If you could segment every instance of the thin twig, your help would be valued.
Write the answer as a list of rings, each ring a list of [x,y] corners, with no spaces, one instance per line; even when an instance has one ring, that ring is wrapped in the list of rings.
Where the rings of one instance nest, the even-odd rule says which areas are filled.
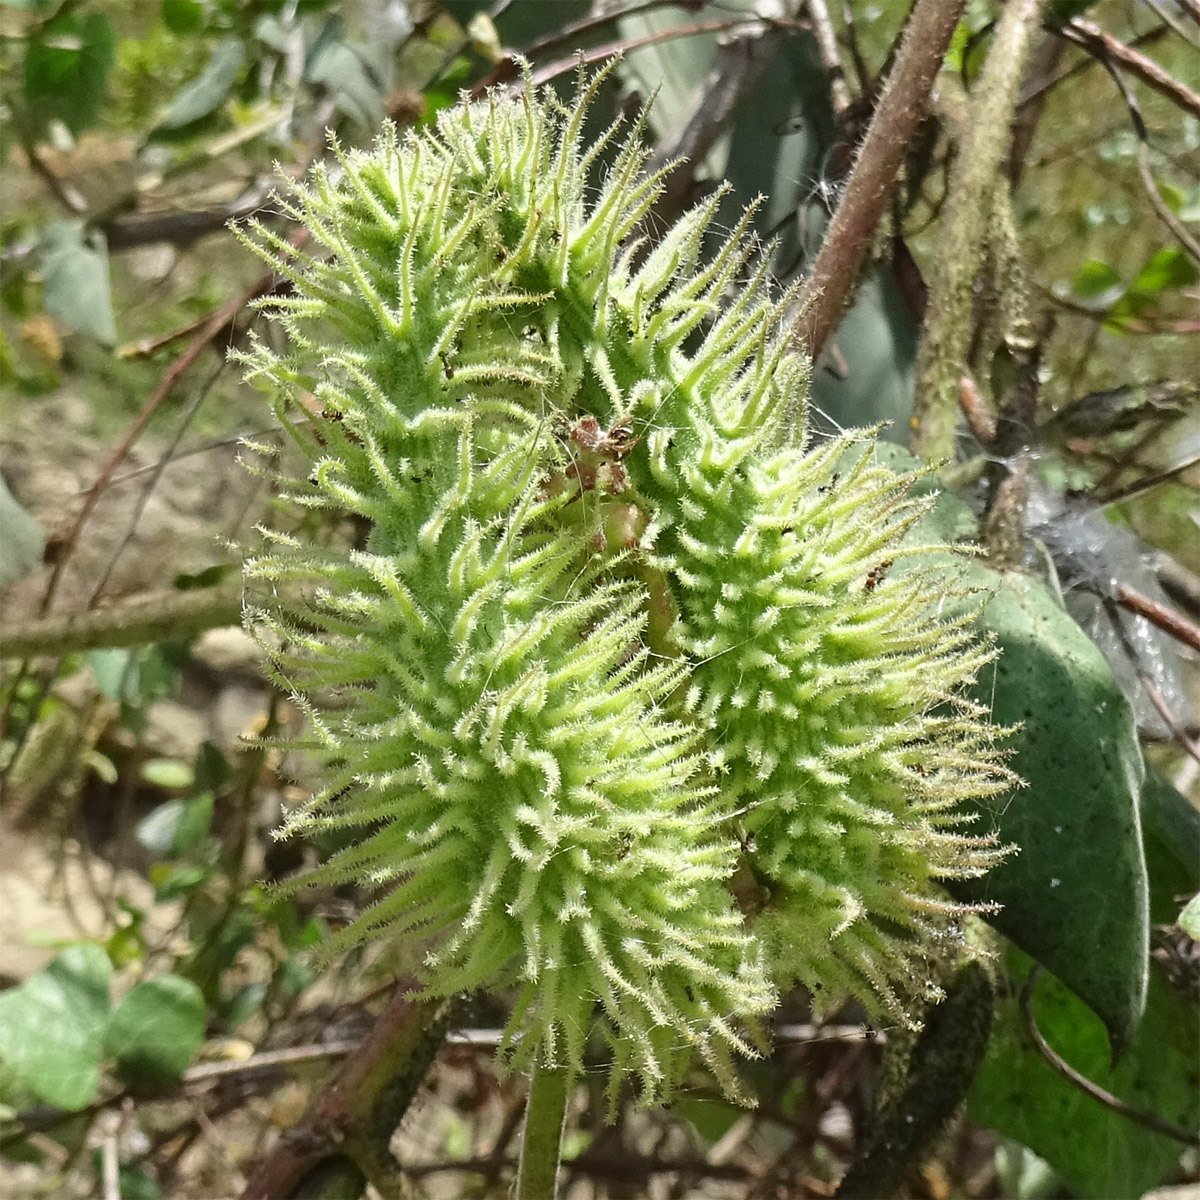
[[[1200,267],[1200,245],[1162,199],[1152,173],[1149,158],[1150,144],[1148,128],[1143,117],[1137,100],[1126,80],[1124,74],[1107,50],[1098,51],[1104,66],[1120,92],[1127,108],[1138,140],[1137,164],[1143,187],[1155,213],[1196,265]]]
[[[115,1129],[105,1135],[101,1147],[101,1162],[102,1192],[104,1200],[121,1200],[117,1135]]]
[[[562,26],[550,33],[528,44],[522,53],[532,62],[550,50],[564,46],[574,47],[579,45],[579,38],[607,27],[625,18],[643,14],[666,7],[678,7],[678,0],[643,0],[643,2],[631,4],[623,8],[616,7],[608,8]]]
[[[1118,610],[1119,605],[1123,606],[1119,593],[1138,597],[1138,605],[1128,610],[1146,619],[1154,620],[1149,613],[1165,607],[1150,599],[1118,583],[1118,597],[1104,596],[1102,603],[1112,629],[1119,639],[1126,658],[1137,677],[1147,697],[1158,712],[1171,735],[1185,752],[1196,762],[1200,764],[1200,749],[1174,715],[1151,674],[1142,664],[1141,656]]]
[[[1131,74],[1184,110],[1200,118],[1200,95],[1182,83],[1152,59],[1140,53],[1107,32],[1093,22],[1076,16],[1061,26],[1059,34],[1098,59],[1107,59],[1117,63]]]
[[[822,66],[828,76],[831,104],[834,114],[840,114],[849,106],[851,99],[838,51],[836,36],[825,0],[806,0],[806,6],[813,25],[813,32]]]
[[[1038,85],[1054,76],[1066,47],[1062,39],[1047,35],[1032,54],[1024,82],[1026,92],[1034,98],[1025,103],[1018,99],[1014,114],[1012,138],[1008,162],[1008,178],[1014,189],[1019,182],[1025,166],[1027,156],[1043,114],[1049,91]]]
[[[1019,1001],[1027,1029],[1035,1045],[1050,1066],[1066,1080],[1113,1111],[1134,1122],[1188,1146],[1200,1148],[1200,1135],[1165,1120],[1155,1114],[1133,1107],[1084,1076],[1059,1056],[1048,1043],[1038,1027],[1032,1012],[1031,1002],[1034,983],[1043,968],[1035,963],[1025,981],[1020,994]]]
[[[80,510],[63,539],[62,550],[45,588],[38,610],[40,616],[49,610],[62,574],[82,531],[115,469],[124,459],[145,430],[151,419],[178,381],[215,336],[252,300],[267,293],[278,284],[274,272],[268,272],[238,296],[213,312],[166,371],[119,442],[109,454],[85,496]]]
[[[362,1045],[362,1039],[344,1039],[336,1041],[257,1052],[244,1059],[204,1063],[189,1068],[183,1073],[182,1082],[186,1085],[205,1083],[217,1079],[251,1075],[305,1063],[327,1059],[344,1057],[352,1053]]]
[[[1200,652],[1200,627],[1176,610],[1122,583],[1116,583],[1115,600],[1122,607],[1144,618],[1161,630],[1182,643]]]
[[[871,75],[861,50],[850,0],[842,0],[842,16],[848,46],[861,96],[867,96],[872,90]]]
[[[107,248],[112,252],[163,242],[186,248],[203,237],[225,229],[229,222],[261,213],[270,199],[270,185],[265,181],[260,181],[226,204],[207,209],[144,213],[123,213],[96,224],[104,234]]]
[[[1189,757],[1200,765],[1200,747],[1189,734],[1188,730],[1178,722],[1157,686],[1147,673],[1139,671],[1139,679],[1147,696],[1168,728],[1172,736]]]
[[[225,366],[222,359],[191,398],[171,439],[155,462],[149,478],[138,495],[120,541],[114,547],[90,594],[86,607],[91,608],[100,600],[121,557],[132,541],[154,490],[168,467],[184,435]]]
[[[676,1173],[692,1176],[739,1181],[755,1178],[755,1173],[747,1167],[734,1164],[709,1164],[703,1159],[665,1160],[624,1153],[618,1158],[584,1153],[564,1163],[571,1171],[606,1179],[639,1182],[653,1174]],[[441,1161],[424,1164],[406,1164],[404,1174],[413,1178],[454,1171],[487,1175],[495,1172],[497,1160],[489,1155],[480,1157]],[[501,1166],[515,1166],[513,1159],[500,1159]]]
[[[888,201],[894,182],[920,120],[926,113],[933,84],[966,0],[916,0],[903,35],[901,46],[817,258],[800,292],[794,338],[815,359],[836,327]]]
[[[1177,19],[1171,11],[1172,0],[1149,0],[1149,4],[1156,14],[1172,32],[1181,39],[1196,49],[1200,49],[1200,38]]]
[[[1175,238],[1196,265],[1200,267],[1200,241],[1196,240],[1165,202],[1160,193],[1149,164],[1149,143],[1143,139],[1139,145],[1137,161],[1140,176],[1149,201],[1159,219]]]
[[[1092,56],[1085,56],[1063,68],[1050,77],[1032,86],[1030,90],[1022,93],[1017,103],[1017,112],[1026,105],[1035,102],[1047,92],[1052,90],[1067,80],[1085,72],[1097,65],[1099,60]],[[1132,49],[1151,44],[1165,37],[1171,30],[1165,25],[1160,25],[1132,38],[1125,44]]]
[[[707,33],[723,33],[745,26],[748,20],[744,16],[734,19],[700,21],[687,25],[675,26],[636,37],[617,39],[592,48],[580,50],[567,57],[555,60],[532,71],[531,82],[533,86],[539,87],[569,72],[578,70],[580,66],[603,62],[635,49],[665,41]],[[515,82],[520,88],[518,63],[513,57],[507,56],[473,87],[470,94],[473,99],[479,98],[490,88],[496,85]],[[766,23],[785,29],[799,29],[801,23],[783,18],[772,18]]]

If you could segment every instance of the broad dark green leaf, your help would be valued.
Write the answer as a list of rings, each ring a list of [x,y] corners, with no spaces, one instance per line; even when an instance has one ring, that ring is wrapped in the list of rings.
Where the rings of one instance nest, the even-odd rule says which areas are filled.
[[[25,50],[23,87],[25,100],[38,129],[44,129],[51,120],[60,120],[75,134],[93,124],[98,114],[109,74],[115,58],[116,37],[106,17],[99,13],[64,12],[52,19],[31,38]]]
[[[1116,1052],[1127,1044],[1144,1008],[1148,954],[1148,892],[1138,810],[1144,767],[1130,708],[1100,652],[1037,579],[1013,572],[1004,575],[977,565],[968,572],[968,581],[990,597],[979,624],[996,638],[1000,656],[980,676],[974,694],[1000,724],[1020,726],[1008,741],[1011,767],[1028,785],[985,807],[985,818],[1002,842],[1020,848],[982,879],[957,882],[951,888],[962,899],[1003,905],[988,921],[1073,989],[1102,1018]]]
[[[1182,1151],[1180,1144],[1115,1113],[1062,1078],[1049,1066],[1029,1037],[1014,993],[999,1004],[988,1053],[974,1081],[969,1107],[972,1118],[1022,1143],[1051,1164],[1076,1195],[1094,1200],[1132,1200],[1166,1179]],[[1145,1015],[1121,1063],[1113,1069],[1103,1026],[1081,1001],[1056,979],[1044,975],[1036,985],[1032,1008],[1038,1027],[1052,1048],[1089,1079],[1137,1108],[1149,1111],[1181,1127],[1194,1130],[1200,1113],[1200,1013],[1154,969],[1151,975]],[[1015,993],[1028,971],[1029,959],[1011,954]]]
[[[171,102],[158,125],[158,129],[169,130],[180,129],[215,112],[225,100],[237,80],[245,59],[245,49],[240,39],[230,36],[219,42],[201,73],[183,87]]]
[[[813,371],[812,396],[815,412],[827,416],[838,428],[883,424],[882,436],[899,442],[907,440],[914,384],[914,372],[919,325],[897,288],[891,273],[874,266],[864,271],[862,283],[849,310],[844,315]]]
[[[94,230],[85,233],[82,223],[61,221],[50,224],[42,233],[42,268],[45,310],[76,331],[95,338],[105,345],[115,344],[117,337],[110,287],[108,259],[103,236]]]
[[[68,1110],[86,1106],[95,1096],[99,1078],[99,1052],[109,1014],[109,984],[112,966],[103,950],[93,944],[80,944],[66,948],[49,965],[17,987],[0,994],[0,1057],[19,1075],[23,1083],[43,1101]]]
[[[136,984],[122,1000],[112,1015],[104,1041],[104,1051],[115,1059],[117,1072],[123,1079],[165,1084],[176,1081],[187,1067],[203,1039],[205,1020],[204,999],[195,984],[177,975],[162,974]]]

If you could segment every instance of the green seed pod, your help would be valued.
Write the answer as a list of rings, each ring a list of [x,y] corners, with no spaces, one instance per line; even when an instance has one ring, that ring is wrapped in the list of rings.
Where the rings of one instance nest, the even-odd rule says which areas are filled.
[[[578,1069],[597,1008],[614,1049],[614,1074],[637,1072],[647,1101],[666,1096],[696,1051],[733,1091],[732,1052],[752,1053],[747,1033],[791,980],[904,1013],[961,917],[936,881],[985,869],[994,852],[958,832],[962,802],[1005,786],[982,714],[959,694],[988,654],[939,609],[946,586],[919,570],[887,574],[891,562],[917,553],[903,538],[924,507],[907,496],[910,479],[870,464],[869,448],[841,467],[851,441],[802,450],[787,444],[789,424],[800,416],[807,364],[788,347],[785,297],[772,296],[744,222],[710,263],[700,259],[717,201],[687,215],[647,253],[637,233],[659,189],[635,129],[594,191],[588,177],[616,125],[583,151],[579,136],[598,77],[564,110],[550,94],[492,95],[441,113],[435,130],[402,136],[389,128],[371,152],[345,155],[291,190],[283,206],[323,250],[309,255],[257,225],[251,243],[292,283],[292,294],[262,303],[288,335],[285,352],[256,342],[243,359],[312,469],[284,489],[298,505],[358,514],[371,525],[365,549],[348,553],[278,536],[245,566],[249,580],[311,583],[305,602],[264,601],[253,620],[273,635],[275,668],[308,712],[329,785],[289,819],[288,830],[356,829],[357,838],[301,883],[356,880],[388,890],[325,949],[328,953],[376,934],[420,939],[430,993],[512,984],[521,988],[509,1033],[519,1052]],[[770,893],[760,912],[733,903],[738,864]]]

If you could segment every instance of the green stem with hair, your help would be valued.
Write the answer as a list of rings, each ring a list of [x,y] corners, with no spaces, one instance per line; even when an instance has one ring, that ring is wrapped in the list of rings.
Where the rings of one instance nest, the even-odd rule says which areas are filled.
[[[550,1200],[557,1195],[557,1177],[560,1161],[567,1102],[571,1088],[572,1074],[568,1068],[559,1066],[551,1067],[539,1056],[532,1071],[517,1179],[516,1200]]]

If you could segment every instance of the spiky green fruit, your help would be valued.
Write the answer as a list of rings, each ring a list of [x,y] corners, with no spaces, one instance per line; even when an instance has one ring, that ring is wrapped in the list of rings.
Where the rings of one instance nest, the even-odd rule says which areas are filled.
[[[806,363],[788,347],[785,297],[772,296],[744,222],[710,263],[700,259],[717,201],[686,216],[648,252],[637,234],[659,189],[635,129],[594,192],[588,176],[616,126],[583,152],[579,141],[595,79],[568,111],[529,88],[444,112],[435,131],[384,138],[293,190],[284,206],[324,250],[309,256],[258,226],[257,245],[293,284],[293,295],[264,303],[289,336],[284,353],[257,342],[245,359],[312,467],[287,493],[299,504],[360,514],[372,526],[366,549],[348,554],[284,539],[246,565],[250,579],[319,583],[297,613],[269,603],[257,618],[280,637],[276,666],[306,707],[333,772],[329,786],[289,822],[297,832],[345,826],[362,832],[309,879],[363,881],[389,890],[328,948],[384,933],[425,940],[424,983],[436,994],[515,981],[522,987],[510,1032],[525,1048],[577,1068],[596,1005],[605,1013],[617,1069],[638,1072],[648,1100],[665,1096],[696,1048],[732,1089],[731,1050],[750,1051],[741,1029],[773,1006],[773,983],[801,982],[897,1011],[922,991],[959,915],[937,880],[985,869],[991,851],[957,831],[963,802],[1003,786],[986,723],[960,693],[987,654],[939,611],[945,585],[919,571],[887,573],[922,505],[907,498],[911,480],[870,464],[869,448],[841,467],[850,440],[805,451],[788,444],[789,425],[801,416]],[[734,905],[730,886],[738,866],[763,883],[766,903]]]

